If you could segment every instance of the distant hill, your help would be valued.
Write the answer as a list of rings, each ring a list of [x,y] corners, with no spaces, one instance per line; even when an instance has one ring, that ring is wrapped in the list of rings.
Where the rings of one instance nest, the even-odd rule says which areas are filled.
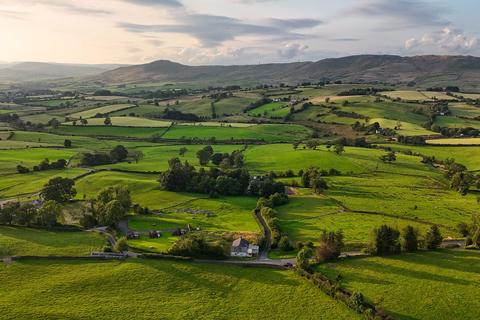
[[[421,56],[405,57],[390,55],[359,55],[340,58],[333,58],[312,62],[231,66],[189,66],[165,60],[160,60],[145,64],[123,67],[103,73],[93,78],[110,84],[151,82],[155,81],[204,82],[213,81],[227,83],[233,83],[243,81],[278,83],[296,83],[306,81],[316,81],[327,79],[332,81],[339,80],[350,82],[405,84],[429,86],[430,85],[457,85],[470,88],[480,88],[480,58],[469,56]]]
[[[67,64],[53,63],[31,62],[20,62],[16,63],[0,63],[0,81],[18,82],[31,81],[45,80],[93,75],[123,66],[116,64],[100,64],[96,65],[82,64]]]

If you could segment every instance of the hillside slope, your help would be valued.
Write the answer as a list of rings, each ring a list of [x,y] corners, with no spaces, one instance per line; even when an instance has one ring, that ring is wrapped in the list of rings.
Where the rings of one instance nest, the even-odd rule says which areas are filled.
[[[122,83],[162,81],[179,81],[186,82],[209,81],[219,81],[229,83],[244,81],[279,83],[279,82],[294,83],[305,81],[318,81],[323,79],[356,82],[403,84],[413,82],[417,85],[457,85],[472,88],[478,88],[480,81],[480,58],[469,56],[423,56],[405,57],[389,55],[358,55],[346,57],[325,59],[315,62],[230,66],[189,66],[165,60],[155,61],[147,64],[124,67],[102,73],[93,79],[109,83]]]

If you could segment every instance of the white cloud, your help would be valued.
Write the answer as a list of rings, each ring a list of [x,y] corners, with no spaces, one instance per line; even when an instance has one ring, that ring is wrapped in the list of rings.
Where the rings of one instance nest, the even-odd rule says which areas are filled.
[[[303,56],[306,51],[308,50],[308,46],[306,45],[301,45],[297,43],[291,43],[286,45],[282,48],[278,50],[278,54],[280,58],[288,60]]]
[[[468,36],[464,34],[462,30],[454,29],[445,26],[441,31],[424,34],[421,38],[411,38],[405,41],[405,48],[410,51],[421,52],[431,50],[441,51],[445,53],[466,53],[471,52],[478,48],[478,38],[475,36]]]

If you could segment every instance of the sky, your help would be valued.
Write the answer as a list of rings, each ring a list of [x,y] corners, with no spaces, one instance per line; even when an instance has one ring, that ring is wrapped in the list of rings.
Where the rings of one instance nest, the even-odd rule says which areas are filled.
[[[453,55],[480,55],[480,25],[478,21],[480,1],[474,0],[232,0],[0,0],[0,62],[31,61],[98,64],[105,63],[138,64],[164,59],[191,65],[220,64],[252,64],[276,62],[310,61],[357,54],[385,54],[408,55],[430,54]]]

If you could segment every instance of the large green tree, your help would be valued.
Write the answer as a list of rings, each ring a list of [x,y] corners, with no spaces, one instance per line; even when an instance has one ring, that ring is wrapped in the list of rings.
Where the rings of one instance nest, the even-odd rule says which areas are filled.
[[[55,201],[59,203],[65,203],[76,195],[76,190],[74,187],[75,183],[72,179],[60,177],[56,177],[51,179],[45,184],[40,193],[41,198],[47,201],[51,200]]]

